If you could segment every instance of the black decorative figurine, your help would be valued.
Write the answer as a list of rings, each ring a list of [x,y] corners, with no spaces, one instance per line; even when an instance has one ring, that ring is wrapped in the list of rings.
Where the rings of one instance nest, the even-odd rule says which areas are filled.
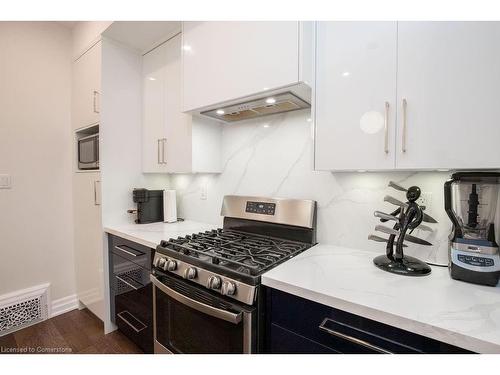
[[[421,221],[437,222],[429,216],[424,214],[422,208],[416,202],[422,193],[418,186],[413,186],[407,189],[401,188],[396,190],[406,190],[407,203],[401,202],[389,196],[385,200],[395,204],[399,203],[400,207],[391,214],[385,214],[376,210],[375,216],[379,218],[383,223],[389,220],[396,221],[392,229],[381,225],[376,226],[376,230],[391,234],[387,240],[378,236],[370,235],[368,239],[387,242],[386,250],[386,254],[374,258],[373,262],[377,267],[386,271],[398,274],[412,276],[421,276],[429,274],[431,270],[430,266],[416,258],[409,256],[403,254],[404,240],[423,245],[433,245],[406,232],[411,232],[423,222]],[[400,186],[391,182],[389,186]]]

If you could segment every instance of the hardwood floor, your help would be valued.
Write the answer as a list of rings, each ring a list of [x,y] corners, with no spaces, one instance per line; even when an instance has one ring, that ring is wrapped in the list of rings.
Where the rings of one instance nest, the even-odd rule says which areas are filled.
[[[4,354],[11,353],[54,353],[61,354],[65,353],[100,354],[137,354],[143,351],[119,331],[115,331],[107,335],[104,334],[102,321],[85,308],[84,310],[74,310],[29,327],[23,329],[4,336],[0,337],[0,353]]]

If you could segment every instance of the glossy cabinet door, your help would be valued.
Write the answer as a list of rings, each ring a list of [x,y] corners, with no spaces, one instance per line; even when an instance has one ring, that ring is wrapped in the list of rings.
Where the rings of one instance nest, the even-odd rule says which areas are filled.
[[[165,86],[164,109],[164,124],[166,131],[166,139],[163,145],[167,171],[174,173],[179,173],[183,172],[188,173],[192,171],[192,116],[182,112],[181,106],[182,98],[182,79],[181,48],[182,38],[180,34],[165,42]],[[210,155],[205,155],[206,158],[210,158]]]
[[[91,125],[99,122],[100,103],[101,71],[101,42],[98,42],[74,62],[73,66],[72,109],[72,119],[73,129],[77,129]]]
[[[181,35],[177,35],[147,54],[143,58],[143,112],[142,135],[142,168],[144,173],[190,173],[194,172],[219,173],[221,166],[220,157],[221,125],[211,120],[195,118],[189,114],[183,113],[181,108],[182,88]]]
[[[398,100],[398,123],[396,167],[402,169],[413,169],[496,168],[500,167],[500,127],[498,123],[500,116],[499,94],[500,80],[500,22],[399,22],[398,27]],[[403,100],[406,100],[406,109],[403,108]]]
[[[143,56],[143,113],[142,136],[142,168],[145,173],[167,172],[167,165],[164,161],[165,157],[165,150],[164,148],[166,136],[165,119],[165,90],[166,68],[165,63],[166,45],[164,44]]]
[[[74,232],[75,244],[75,265],[77,296],[79,300],[83,304],[98,317],[102,320],[104,319],[104,298],[103,253],[102,246],[103,242],[100,199],[100,172],[85,173],[73,173]]]
[[[396,83],[397,47],[397,22],[318,22],[316,26],[316,75],[314,113],[315,131],[315,170],[360,170],[393,169],[395,165]]]
[[[256,22],[252,21],[236,22],[224,22],[209,21],[205,22],[183,22],[183,111],[188,111],[257,93],[267,89],[286,86],[299,81],[299,22],[268,21]]]

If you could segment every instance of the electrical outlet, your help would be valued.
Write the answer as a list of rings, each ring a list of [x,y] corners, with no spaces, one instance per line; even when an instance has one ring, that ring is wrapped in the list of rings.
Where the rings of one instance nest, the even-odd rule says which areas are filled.
[[[432,202],[432,193],[430,192],[422,192],[418,200],[417,199],[417,204],[422,205],[420,206],[425,206],[425,212],[429,214],[431,210]]]
[[[207,185],[205,184],[201,186],[200,193],[200,199],[202,200],[206,200],[207,198]]]
[[[0,174],[0,189],[10,189],[11,187],[11,176],[7,174]]]

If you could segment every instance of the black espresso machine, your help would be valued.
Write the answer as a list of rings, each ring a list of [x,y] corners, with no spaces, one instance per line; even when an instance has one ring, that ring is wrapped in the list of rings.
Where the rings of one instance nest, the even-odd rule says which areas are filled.
[[[459,172],[453,174],[444,186],[445,198],[445,209],[453,224],[453,229],[450,237],[449,260],[449,270],[452,278],[473,283],[493,286],[497,285],[500,274],[500,262],[499,247],[497,242],[499,223],[499,212],[498,207],[499,203],[500,173],[492,172]]]
[[[135,188],[137,189],[133,189],[133,202],[137,204],[137,209],[128,210],[127,212],[133,214],[137,213],[136,223],[141,224],[157,222],[162,222],[164,219],[164,190],[150,190],[141,188],[141,189]]]

